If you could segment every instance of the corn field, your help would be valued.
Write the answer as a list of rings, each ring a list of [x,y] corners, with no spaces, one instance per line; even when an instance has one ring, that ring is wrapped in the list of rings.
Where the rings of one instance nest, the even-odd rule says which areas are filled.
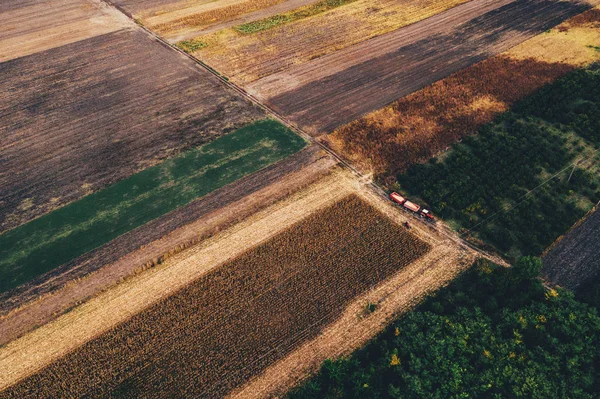
[[[430,247],[382,215],[355,195],[351,195],[331,206],[315,213],[272,239],[213,271],[167,299],[160,302],[4,392],[4,396],[17,398],[36,397],[221,397],[285,356],[298,346],[316,337],[322,329],[334,321],[354,299],[428,252]]]

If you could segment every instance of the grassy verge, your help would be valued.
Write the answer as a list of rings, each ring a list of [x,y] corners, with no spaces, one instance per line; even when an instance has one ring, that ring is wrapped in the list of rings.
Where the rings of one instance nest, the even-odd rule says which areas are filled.
[[[598,151],[600,140],[600,65],[587,68],[575,71],[555,83],[544,88],[515,106],[512,111],[505,113],[494,122],[481,129],[478,135],[469,137],[456,146],[439,161],[434,158],[429,163],[413,166],[404,174],[397,176],[402,188],[428,202],[439,215],[456,223],[464,229],[471,229],[476,238],[486,241],[514,260],[522,255],[538,255],[559,236],[567,230],[600,200],[600,155]]]
[[[306,142],[276,121],[264,120],[247,126],[203,146],[140,172],[113,185],[10,231],[0,235],[0,291],[7,291],[112,240],[121,235],[234,181],[287,157],[303,148]]]
[[[234,27],[237,32],[244,34],[251,34],[263,31],[298,20],[314,16],[344,5],[357,1],[358,0],[323,0],[314,4],[307,6],[285,13],[280,14],[247,23]]]
[[[570,292],[561,290],[545,291],[536,273],[541,265],[539,259],[526,258],[517,263],[514,268],[500,268],[484,263],[479,264],[405,316],[392,322],[382,334],[349,358],[325,362],[318,374],[291,393],[288,398],[441,398],[593,398],[600,389],[600,371],[597,366],[600,359],[600,319],[595,309],[576,300]]]

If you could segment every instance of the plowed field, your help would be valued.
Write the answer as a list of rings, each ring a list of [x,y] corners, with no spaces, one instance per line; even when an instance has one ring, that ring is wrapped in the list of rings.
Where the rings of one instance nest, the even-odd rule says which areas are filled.
[[[591,214],[580,224],[575,227],[550,249],[543,259],[544,263],[543,272],[552,282],[561,286],[571,289],[576,289],[589,280],[597,276],[600,272],[600,212],[597,210]]]
[[[261,117],[263,113],[223,85],[209,73],[197,67],[193,62],[150,38],[145,32],[135,29],[109,33],[27,56],[0,63],[0,158],[0,232],[14,227],[155,164],[184,150],[205,143]]]
[[[69,354],[41,371],[5,391],[6,397],[75,396],[163,396],[220,397],[319,333],[324,327],[336,319],[355,296],[360,295],[428,252],[429,246],[408,233],[355,196],[349,196],[334,205],[317,212],[274,238],[204,276],[187,287]]]

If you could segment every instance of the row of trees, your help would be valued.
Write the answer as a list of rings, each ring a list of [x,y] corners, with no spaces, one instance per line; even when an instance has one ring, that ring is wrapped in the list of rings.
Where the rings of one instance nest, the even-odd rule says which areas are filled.
[[[450,285],[428,299],[414,311],[394,322],[379,336],[350,358],[326,362],[316,376],[290,394],[290,398],[517,398],[594,398],[600,390],[600,319],[596,309],[575,299],[570,292],[562,290],[545,290],[537,277],[542,262],[539,258],[527,257],[520,259],[511,270],[480,261]]]

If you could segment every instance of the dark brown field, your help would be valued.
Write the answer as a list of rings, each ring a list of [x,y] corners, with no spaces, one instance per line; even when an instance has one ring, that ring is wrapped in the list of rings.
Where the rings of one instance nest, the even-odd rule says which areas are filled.
[[[4,392],[5,397],[200,397],[204,398],[221,397],[316,335],[337,318],[353,298],[365,292],[426,253],[431,248],[352,194],[334,205],[314,214],[283,233],[214,271],[167,299],[162,301]]]
[[[528,39],[591,7],[588,3],[582,1],[536,0],[495,1],[483,0],[473,0],[418,23],[375,38],[304,64],[277,75],[272,75],[251,84],[249,90],[284,115],[314,135],[324,134],[369,112],[381,108],[399,98],[495,54],[499,53]],[[340,65],[346,65],[346,69],[340,70]],[[468,21],[457,26],[463,20]]]
[[[551,248],[543,258],[543,273],[552,282],[568,289],[576,289],[588,280],[597,276],[600,271],[600,211],[597,210],[591,214],[580,224],[575,227],[565,236]]]
[[[217,79],[185,57],[167,48],[140,30],[134,29],[105,34],[42,52],[0,63],[0,137],[0,233],[130,175],[165,158],[209,141],[261,117],[262,112],[219,83]]]

